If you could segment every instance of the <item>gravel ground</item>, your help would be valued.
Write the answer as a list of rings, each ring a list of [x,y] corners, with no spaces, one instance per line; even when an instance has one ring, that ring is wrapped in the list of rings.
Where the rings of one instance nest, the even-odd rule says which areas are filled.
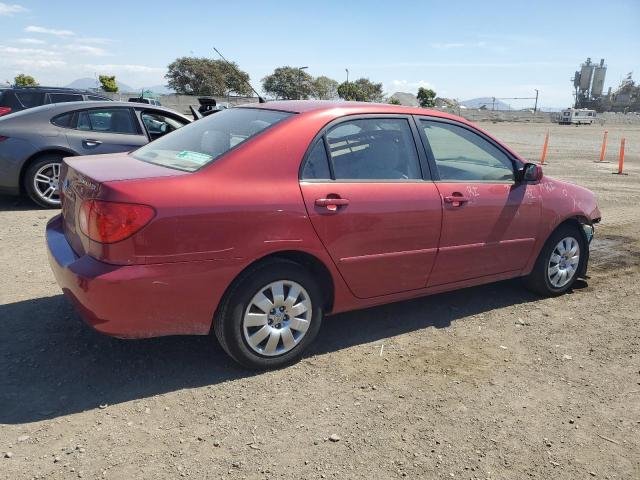
[[[0,266],[0,479],[39,478],[212,478],[282,479],[353,478],[632,479],[640,477],[640,126],[609,126],[610,163],[596,164],[603,127],[562,127],[558,125],[485,123],[483,127],[528,157],[537,161],[546,128],[552,129],[547,174],[579,183],[597,192],[603,217],[592,247],[590,279],[580,282],[574,292],[559,298],[541,299],[525,291],[518,281],[509,281],[327,318],[313,350],[299,364],[276,372],[250,373],[237,368],[210,338],[173,337],[140,341],[123,341],[104,337],[84,326],[60,293],[47,264],[43,235],[44,225],[53,212],[36,209],[26,201],[0,197]],[[623,133],[627,139],[627,176],[611,175],[616,168],[615,151]]]

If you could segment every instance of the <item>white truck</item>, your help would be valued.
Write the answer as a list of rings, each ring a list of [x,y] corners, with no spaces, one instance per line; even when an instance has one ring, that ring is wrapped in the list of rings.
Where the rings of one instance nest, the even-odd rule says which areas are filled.
[[[588,109],[581,109],[569,108],[564,110],[560,113],[559,124],[563,124],[568,125],[573,124],[578,125],[583,124],[587,124],[592,125],[596,118],[596,111]]]

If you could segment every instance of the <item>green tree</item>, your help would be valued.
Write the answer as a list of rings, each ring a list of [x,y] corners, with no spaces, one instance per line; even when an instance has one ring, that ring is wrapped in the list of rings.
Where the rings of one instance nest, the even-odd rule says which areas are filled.
[[[366,78],[361,78],[353,82],[344,82],[338,86],[338,94],[342,99],[351,101],[374,102],[382,102],[384,97],[383,92],[382,83],[374,83]]]
[[[313,79],[311,86],[311,97],[321,100],[330,100],[335,99],[338,95],[337,89],[339,85],[337,81],[328,77],[324,76],[320,76]]]
[[[33,77],[29,75],[22,74],[18,74],[14,79],[14,82],[15,86],[37,86],[39,85]]]
[[[267,94],[279,99],[308,99],[312,93],[312,84],[313,78],[303,70],[294,67],[286,66],[276,68],[272,74],[265,76],[262,80],[262,88]]]
[[[221,60],[214,60],[219,68],[222,72],[227,93],[232,92],[237,95],[246,96],[251,96],[253,93],[250,87],[250,78],[249,74],[241,70],[235,62],[231,62],[231,65]]]
[[[395,105],[401,105],[401,102],[397,98],[392,96],[388,100],[388,104]]]
[[[435,102],[436,93],[434,90],[425,88],[424,87],[420,87],[417,94],[417,98],[421,107],[426,108],[435,107]]]
[[[251,90],[248,85],[249,75],[238,68],[236,63],[232,63],[233,67],[221,60],[213,60],[205,58],[189,57],[182,57],[177,59],[168,66],[168,71],[165,77],[168,81],[168,86],[180,94],[195,95],[211,95],[222,96],[231,93],[239,95],[251,95]]]
[[[119,89],[117,85],[115,76],[101,75],[99,77],[99,81],[101,84],[102,91],[116,93]]]

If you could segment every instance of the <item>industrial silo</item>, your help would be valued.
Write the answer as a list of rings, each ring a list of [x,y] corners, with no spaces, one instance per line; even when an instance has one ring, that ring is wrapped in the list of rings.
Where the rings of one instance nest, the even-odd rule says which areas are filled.
[[[604,64],[604,59],[601,59],[600,64],[596,66],[594,70],[592,87],[591,91],[591,95],[593,98],[597,98],[601,96],[603,92],[606,72],[607,67]]]
[[[580,77],[580,90],[584,92],[588,92],[590,88],[594,69],[594,64],[591,63],[591,59],[587,57],[587,61],[581,66]]]

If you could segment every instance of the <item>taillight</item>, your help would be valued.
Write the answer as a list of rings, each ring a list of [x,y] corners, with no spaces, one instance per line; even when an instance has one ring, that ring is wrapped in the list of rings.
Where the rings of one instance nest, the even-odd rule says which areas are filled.
[[[4,136],[0,135],[0,142],[2,142],[8,139],[9,137]]]
[[[112,202],[96,200],[85,200],[81,206],[78,221],[81,231],[92,240],[102,243],[113,243],[126,239],[144,227],[155,216],[155,210],[151,207],[146,205]]]
[[[12,111],[12,109],[8,107],[4,107],[0,106],[0,116],[2,116],[8,114]]]

